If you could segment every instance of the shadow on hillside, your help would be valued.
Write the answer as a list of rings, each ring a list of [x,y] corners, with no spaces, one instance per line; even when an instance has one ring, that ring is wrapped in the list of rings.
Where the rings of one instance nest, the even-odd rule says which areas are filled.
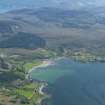
[[[0,83],[10,84],[14,81],[20,78],[20,76],[13,72],[4,72],[0,74]]]

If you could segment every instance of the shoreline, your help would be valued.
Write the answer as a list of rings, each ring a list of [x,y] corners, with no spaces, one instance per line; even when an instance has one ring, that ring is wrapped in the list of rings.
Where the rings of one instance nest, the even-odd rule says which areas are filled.
[[[26,79],[30,80],[31,78],[30,79],[30,74],[32,71],[37,69],[38,68],[44,68],[54,64],[54,61],[50,59],[51,60],[43,60],[42,64],[38,65],[39,66],[34,66],[33,68],[29,70],[28,74],[26,75]],[[50,96],[43,92],[43,89],[47,87],[45,86],[48,86],[47,82],[42,82],[42,85],[40,86],[38,90],[39,94],[43,96],[42,98],[38,99],[37,103],[38,105],[42,105],[43,100],[44,100],[50,97]]]
[[[44,82],[39,89],[39,94],[44,95],[45,93],[44,94],[43,89],[48,85],[46,84],[45,86]]]
[[[26,75],[26,79],[30,79],[30,73],[35,70],[39,68],[44,68],[54,64],[55,63],[51,60],[43,60],[41,64],[37,66],[35,66],[31,69],[30,69]]]
[[[46,83],[42,83],[42,84],[39,89],[39,95],[40,93],[43,97],[39,99],[37,103],[39,104],[37,105],[42,105],[42,102],[46,99],[50,97],[49,95],[48,95],[44,92],[43,91],[44,87],[45,89],[48,84]]]

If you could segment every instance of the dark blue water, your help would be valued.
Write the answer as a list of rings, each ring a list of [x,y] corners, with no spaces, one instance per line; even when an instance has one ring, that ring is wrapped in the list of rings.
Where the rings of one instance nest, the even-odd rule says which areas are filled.
[[[34,79],[45,79],[47,82],[52,83],[53,88],[52,97],[52,105],[105,105],[105,64],[103,63],[82,63],[71,61],[72,60],[65,58],[67,59],[62,59],[58,61],[56,61],[56,65],[50,66],[46,68],[44,68],[38,71],[34,71],[32,74],[34,75],[32,75]],[[40,78],[37,77],[40,75]],[[46,79],[46,75],[48,75],[47,77]],[[43,72],[40,71],[44,70],[43,71]],[[40,74],[41,72],[41,76]]]
[[[75,72],[69,75],[69,74],[66,75],[57,79],[53,86],[54,89],[52,97],[53,101],[53,105],[105,105],[105,64],[97,63],[84,64],[75,62],[75,63],[68,60],[67,60],[69,63],[69,65],[72,65],[72,69],[76,70],[75,71]],[[65,64],[64,66],[66,66]]]

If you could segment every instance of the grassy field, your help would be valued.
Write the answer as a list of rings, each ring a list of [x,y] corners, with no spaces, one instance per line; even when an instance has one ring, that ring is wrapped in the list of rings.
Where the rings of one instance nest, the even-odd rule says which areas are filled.
[[[43,94],[42,96],[39,92],[39,88],[41,87],[42,83],[36,82],[34,83],[30,83],[25,85],[18,88],[5,89],[7,88],[0,89],[0,105],[15,105],[13,104],[18,105],[37,105],[38,101],[45,96]]]
[[[25,63],[24,66],[26,71],[28,71],[34,67],[39,65],[43,62],[40,60],[33,60],[33,61]]]
[[[24,86],[15,90],[16,94],[20,96],[22,96],[28,99],[30,103],[29,105],[32,103],[38,104],[37,103],[37,102],[41,97],[42,99],[43,95],[39,94],[39,89],[42,84],[43,83],[39,83],[35,82],[37,83],[31,83]]]

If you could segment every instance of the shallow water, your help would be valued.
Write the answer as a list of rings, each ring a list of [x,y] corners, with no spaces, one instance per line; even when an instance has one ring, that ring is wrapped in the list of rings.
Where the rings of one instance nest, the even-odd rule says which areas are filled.
[[[85,63],[80,63],[74,62],[69,59],[61,59],[63,60],[56,61],[56,65],[51,66],[41,69],[32,72],[32,77],[35,79],[44,80],[52,84],[53,84],[52,102],[53,105],[105,105],[105,64],[103,63],[89,63],[83,64]]]

